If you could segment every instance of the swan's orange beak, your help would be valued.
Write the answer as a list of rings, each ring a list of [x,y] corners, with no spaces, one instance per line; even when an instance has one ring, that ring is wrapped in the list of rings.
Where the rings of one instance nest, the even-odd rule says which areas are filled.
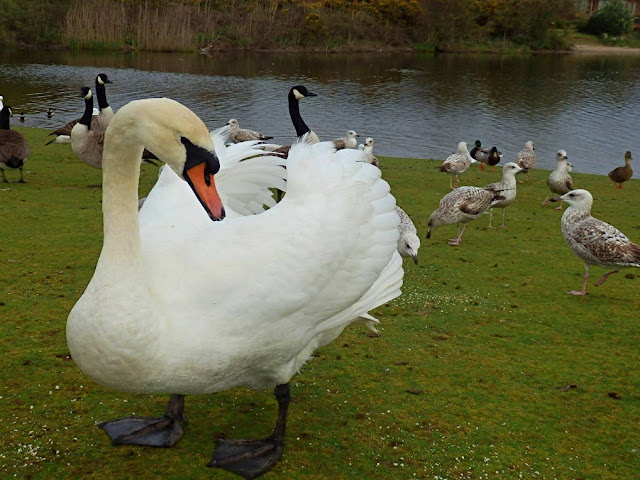
[[[207,163],[202,162],[184,171],[184,176],[191,188],[211,219],[215,221],[222,220],[225,216],[225,211],[215,185],[214,176],[210,171]]]
[[[186,151],[186,160],[183,169],[183,176],[190,186],[211,219],[215,221],[222,220],[225,216],[225,211],[215,185],[214,176],[220,169],[220,163],[215,153],[199,146],[195,145],[185,137],[181,137],[181,142],[184,146]]]

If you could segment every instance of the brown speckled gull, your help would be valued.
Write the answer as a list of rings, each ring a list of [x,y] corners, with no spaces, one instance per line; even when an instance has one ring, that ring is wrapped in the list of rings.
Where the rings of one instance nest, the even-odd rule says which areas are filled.
[[[595,285],[600,286],[610,275],[618,272],[620,268],[633,267],[640,267],[640,247],[632,242],[621,232],[611,225],[595,218],[590,215],[590,211],[593,201],[592,195],[586,190],[578,189],[569,192],[560,197],[553,198],[552,201],[563,201],[569,204],[562,217],[561,224],[563,236],[574,253],[585,262],[585,271],[582,290],[566,292],[575,295],[585,295],[587,283],[589,276],[588,268],[592,265],[614,270],[604,274]]]
[[[466,142],[459,142],[456,153],[450,154],[440,167],[440,171],[448,173],[450,176],[450,187],[455,188],[459,187],[460,181],[458,175],[464,173],[475,160],[470,157]],[[455,177],[456,182],[456,186],[454,187],[452,183],[452,177]]]
[[[464,186],[455,189],[446,195],[441,199],[439,207],[429,216],[427,238],[430,238],[433,230],[439,226],[457,223],[459,228],[458,236],[454,239],[449,239],[448,243],[453,246],[459,245],[467,222],[473,220],[483,213],[490,207],[492,203],[498,200],[504,199],[500,192],[484,188],[468,186]]]
[[[559,150],[556,155],[556,167],[550,174],[547,180],[547,184],[550,190],[553,194],[562,195],[572,190],[573,190],[573,182],[570,173],[572,170],[572,164],[568,162],[568,157],[565,150]],[[548,196],[542,203],[543,206],[547,204],[551,196]],[[561,210],[563,206],[559,205],[556,209]]]

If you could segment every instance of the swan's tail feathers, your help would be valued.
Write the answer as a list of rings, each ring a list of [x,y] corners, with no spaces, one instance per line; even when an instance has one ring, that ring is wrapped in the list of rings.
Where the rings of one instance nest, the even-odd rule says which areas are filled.
[[[365,314],[365,315],[360,316],[357,320],[358,323],[362,323],[376,335],[376,336],[379,335],[379,331],[376,329],[376,325],[380,323],[377,319],[369,314]]]

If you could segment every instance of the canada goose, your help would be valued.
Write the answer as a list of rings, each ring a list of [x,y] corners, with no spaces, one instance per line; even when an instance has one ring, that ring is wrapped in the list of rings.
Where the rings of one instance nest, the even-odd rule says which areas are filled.
[[[23,166],[29,155],[29,146],[24,136],[20,133],[10,129],[10,118],[12,115],[12,110],[10,106],[4,105],[0,111],[0,169],[4,182],[8,182],[5,175],[5,170],[10,169],[19,169],[20,173],[20,178],[19,183],[26,183],[23,179]]]
[[[49,118],[53,118],[51,117],[55,114],[54,113],[52,109],[53,108],[48,108],[46,112],[45,113],[48,119]]]
[[[96,95],[98,99],[99,108],[93,108],[93,112],[91,120],[91,128],[96,129],[104,131],[107,127],[110,120],[113,116],[113,111],[106,98],[106,92],[105,83],[112,83],[104,73],[101,73],[96,76],[95,82],[96,90]],[[69,122],[65,125],[48,134],[49,137],[55,135],[55,138],[46,143],[45,146],[54,143],[58,143],[62,144],[71,143],[70,138],[71,131],[76,124],[81,120],[78,118]]]
[[[317,135],[309,128],[300,115],[299,105],[299,101],[304,98],[318,96],[314,93],[309,91],[305,86],[300,85],[291,88],[288,97],[288,103],[290,116],[293,124],[296,131],[296,135],[300,138],[307,134],[307,142],[312,143],[317,143],[320,141]]]
[[[512,161],[503,166],[503,175],[501,181],[487,185],[483,188],[497,192],[502,198],[493,202],[490,207],[489,228],[498,228],[492,226],[492,212],[493,208],[502,208],[502,222],[499,228],[506,228],[505,221],[505,214],[506,208],[516,201],[516,183],[515,175],[525,170]]]
[[[586,295],[586,287],[589,277],[589,267],[593,265],[614,270],[604,274],[595,285],[598,286],[605,282],[609,275],[618,272],[620,268],[635,267],[640,267],[640,247],[632,242],[618,229],[607,223],[591,216],[590,211],[593,201],[593,197],[587,190],[577,189],[550,200],[567,202],[570,206],[564,211],[561,221],[561,227],[564,238],[571,249],[585,264],[582,291],[572,291],[566,292],[573,295]]]
[[[102,123],[98,122],[92,126],[93,101],[92,90],[88,87],[82,87],[81,92],[81,96],[85,102],[85,111],[83,115],[71,130],[70,138],[73,151],[79,158],[92,167],[100,169],[102,165],[102,157],[105,131],[101,127]]]
[[[19,116],[19,121],[23,123],[25,122],[26,118],[25,114],[22,111]]]
[[[374,141],[372,137],[368,137],[363,145],[363,149],[365,156],[367,162],[372,164],[378,167],[381,167],[378,160],[373,153],[373,149]]]
[[[608,173],[609,178],[613,181],[616,188],[622,189],[622,184],[630,179],[633,175],[633,171],[630,163],[632,159],[630,150],[625,153],[625,165],[623,166],[617,167]]]
[[[358,135],[355,131],[349,130],[344,137],[334,139],[333,144],[336,150],[348,148],[355,149],[358,147],[357,139]]]
[[[465,172],[469,167],[476,160],[471,158],[468,151],[466,142],[459,142],[456,152],[448,157],[439,168],[441,172],[447,172],[450,176],[450,185],[451,189],[456,188],[461,184],[458,176]],[[452,183],[453,176],[456,181],[456,186],[454,187]]]
[[[253,130],[240,128],[239,124],[237,119],[234,118],[229,120],[228,124],[230,127],[228,132],[229,140],[234,143],[237,143],[245,141],[260,140],[268,140],[273,138],[272,136],[268,136]]]
[[[473,149],[469,153],[471,157],[476,160],[480,163],[479,170],[484,171],[485,167],[485,163],[487,163],[489,156],[490,150],[485,148],[481,147],[481,140],[475,140]]]
[[[417,234],[417,230],[412,220],[404,210],[398,206],[395,206],[396,212],[400,218],[400,223],[398,228],[400,235],[398,239],[397,246],[398,251],[402,257],[411,257],[416,265],[418,262],[418,252],[420,245],[420,240]]]
[[[556,167],[550,174],[547,180],[547,185],[552,194],[561,195],[573,190],[573,183],[570,173],[571,169],[571,165],[568,161],[568,157],[565,150],[559,150],[556,155]],[[551,196],[547,196],[542,203],[543,206],[547,205]],[[559,205],[556,209],[561,210],[563,205]]]
[[[439,206],[430,216],[428,220],[428,230],[426,238],[430,238],[433,231],[437,227],[456,223],[458,226],[458,236],[454,239],[449,239],[449,245],[456,246],[460,245],[462,236],[468,222],[475,219],[489,208],[491,204],[499,200],[504,199],[500,192],[478,187],[462,186],[445,195],[440,201]]]
[[[223,468],[252,479],[268,471],[283,455],[290,380],[316,349],[333,341],[343,329],[373,308],[398,296],[402,278],[402,260],[396,249],[398,216],[394,213],[395,201],[377,169],[357,160],[358,151],[333,151],[328,145],[293,144],[287,163],[288,193],[284,200],[263,214],[211,222],[226,216],[213,178],[220,168],[208,130],[195,114],[175,101],[157,98],[130,102],[116,113],[106,133],[103,161],[103,192],[104,244],[92,279],[66,321],[70,355],[82,371],[97,382],[120,391],[144,393],[171,393],[169,406],[163,418],[133,417],[100,424],[116,444],[172,446],[183,436],[184,394],[212,393],[240,385],[255,389],[273,388],[280,409],[272,435],[260,440],[220,439],[209,466]],[[152,209],[152,191],[138,215],[139,156],[145,146],[154,152],[188,183],[195,195],[188,209],[182,205],[177,215],[169,211],[173,199],[159,199],[166,208]],[[164,216],[146,216],[145,212],[165,211],[181,222],[168,229]],[[283,236],[296,238],[296,242],[282,242]]]
[[[517,154],[515,162],[516,163],[527,172],[527,180],[529,180],[529,171],[535,167],[537,160],[533,141],[527,141],[524,145],[523,149]]]

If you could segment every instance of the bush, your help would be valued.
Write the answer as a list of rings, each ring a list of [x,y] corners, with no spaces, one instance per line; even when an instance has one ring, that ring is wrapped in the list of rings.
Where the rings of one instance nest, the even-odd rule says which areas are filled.
[[[622,35],[630,32],[633,27],[634,17],[624,3],[620,0],[616,0],[606,4],[603,8],[599,10],[590,17],[583,30],[583,33],[588,33],[596,35],[606,34],[616,36]]]

